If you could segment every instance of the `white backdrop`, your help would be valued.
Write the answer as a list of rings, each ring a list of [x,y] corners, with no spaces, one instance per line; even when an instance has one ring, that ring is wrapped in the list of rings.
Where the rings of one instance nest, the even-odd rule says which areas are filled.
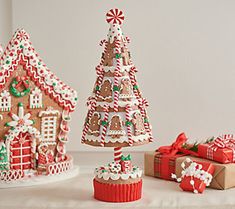
[[[85,106],[86,99],[91,92],[95,79],[95,67],[99,62],[101,54],[101,48],[97,45],[101,39],[105,38],[108,30],[108,25],[105,20],[105,14],[110,8],[117,7],[124,11],[126,18],[123,28],[125,34],[131,37],[132,42],[129,46],[131,51],[134,63],[139,68],[138,80],[144,96],[148,99],[150,104],[149,113],[156,142],[136,149],[141,150],[154,150],[157,146],[170,143],[180,131],[184,131],[193,140],[206,138],[212,135],[228,132],[234,132],[235,126],[235,14],[235,0],[147,0],[143,1],[131,0],[114,1],[104,0],[12,0],[12,24],[9,29],[11,9],[9,8],[6,18],[1,18],[0,39],[5,45],[6,39],[4,31],[8,31],[23,27],[31,35],[31,39],[35,47],[48,66],[61,78],[79,92],[79,102],[77,110],[73,115],[72,128],[70,136],[71,140],[68,146],[68,150],[100,151],[105,149],[91,147],[80,144],[82,126],[87,110]],[[8,0],[0,0],[0,15],[4,2]]]

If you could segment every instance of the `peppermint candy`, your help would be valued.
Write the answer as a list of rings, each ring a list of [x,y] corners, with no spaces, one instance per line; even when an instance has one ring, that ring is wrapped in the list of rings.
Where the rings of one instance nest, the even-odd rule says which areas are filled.
[[[21,29],[20,29],[16,31],[16,35],[17,33],[16,38],[21,41],[24,40],[28,40],[29,39],[29,35],[27,34],[25,30]]]
[[[111,24],[117,24],[121,25],[122,24],[124,20],[124,16],[122,11],[118,9],[111,9],[106,15],[106,21]]]

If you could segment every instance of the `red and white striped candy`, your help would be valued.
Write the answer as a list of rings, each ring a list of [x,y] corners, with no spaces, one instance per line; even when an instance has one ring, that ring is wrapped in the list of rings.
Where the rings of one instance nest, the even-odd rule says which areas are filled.
[[[104,39],[100,41],[99,45],[102,46],[103,46],[104,43],[106,43],[108,42]]]
[[[89,121],[91,117],[95,110],[95,104],[97,103],[92,101],[91,103],[89,112],[87,118],[87,124],[86,122],[85,126],[83,130],[82,139],[82,143],[84,143],[86,134],[87,134],[89,126]]]
[[[149,135],[149,141],[151,141],[152,143],[153,139],[152,132],[151,131],[150,124],[148,122],[144,121],[144,126],[146,131]],[[144,119],[147,117],[146,111],[143,105],[143,104],[138,105],[140,106],[140,110],[141,114]]]
[[[116,54],[117,53],[119,53],[121,48],[120,49],[121,41],[120,40],[116,40],[115,43]]]
[[[134,67],[132,67],[129,72],[129,75],[132,86],[138,85],[137,84],[135,77],[135,74],[137,71],[138,70]],[[142,103],[140,92],[136,89],[133,89],[134,94],[140,105],[141,102]]]
[[[104,54],[108,53],[107,52],[107,46],[108,42],[106,40],[102,40],[100,43],[100,47],[101,46],[104,44],[105,44],[104,47],[103,55]],[[102,66],[104,62],[104,58],[102,55],[101,60],[99,65]]]
[[[128,142],[131,147],[133,145],[133,141],[131,127],[132,126],[128,125],[127,128]],[[131,108],[132,107],[128,104],[127,106],[126,104],[126,120],[129,122],[131,122],[132,119],[130,114]]]
[[[122,148],[120,147],[115,147],[114,150],[114,161],[116,162],[120,162],[122,154]]]
[[[111,9],[106,15],[106,21],[111,24],[117,24],[121,25],[123,23],[124,19],[124,15],[122,11],[118,9]]]
[[[107,129],[108,126],[106,125],[104,125],[102,131],[101,138],[101,142],[100,144],[103,148],[105,141],[105,140]],[[108,122],[109,110],[109,106],[106,104],[104,108],[105,109],[105,113],[103,121]]]
[[[120,71],[120,66],[119,68],[120,64],[120,59],[117,59],[117,68],[115,70],[114,81],[114,85],[118,87],[119,87],[119,83]],[[119,95],[119,91],[115,91],[114,94],[114,111],[116,111],[117,113],[118,109],[118,103]]]

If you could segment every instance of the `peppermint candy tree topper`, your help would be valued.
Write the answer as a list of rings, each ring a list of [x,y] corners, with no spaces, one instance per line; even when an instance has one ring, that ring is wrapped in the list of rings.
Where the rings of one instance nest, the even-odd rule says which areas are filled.
[[[136,146],[146,144],[152,141],[153,139],[149,122],[146,110],[148,103],[146,99],[142,97],[135,75],[137,70],[132,61],[127,45],[131,40],[123,34],[121,27],[124,20],[124,16],[122,11],[118,9],[111,9],[106,15],[106,20],[110,25],[107,37],[107,39],[100,41],[100,46],[104,46],[104,50],[99,64],[96,68],[97,77],[93,91],[87,102],[88,107],[88,111],[84,126],[82,137],[82,142],[93,146],[110,147],[114,147],[114,159],[115,163],[111,163],[108,169],[104,166],[96,169],[96,173],[99,177],[102,175],[98,172],[105,173],[105,179],[109,176],[113,179],[119,179],[116,175],[124,176],[121,174],[125,173],[125,176],[134,173],[135,177],[139,179],[140,170],[131,165],[130,159],[128,160],[122,156],[121,147]],[[99,199],[105,200],[102,195]]]

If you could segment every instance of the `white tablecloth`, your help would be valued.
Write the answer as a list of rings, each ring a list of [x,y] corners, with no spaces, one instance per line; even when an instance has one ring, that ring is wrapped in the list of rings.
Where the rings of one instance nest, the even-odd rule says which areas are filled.
[[[135,207],[140,208],[167,208],[200,209],[214,209],[235,208],[235,189],[231,189],[223,191],[207,189],[204,194],[198,194],[198,195],[186,192],[182,192],[177,183],[149,177],[144,177],[143,193],[143,197],[141,200],[129,203],[107,203],[98,201],[93,198],[93,191],[92,182],[93,176],[92,172],[93,168],[90,166],[80,165],[80,173],[77,177],[65,181],[32,187],[19,188],[1,189],[0,192],[0,209],[43,209],[56,208],[60,209],[73,208],[131,208]]]

